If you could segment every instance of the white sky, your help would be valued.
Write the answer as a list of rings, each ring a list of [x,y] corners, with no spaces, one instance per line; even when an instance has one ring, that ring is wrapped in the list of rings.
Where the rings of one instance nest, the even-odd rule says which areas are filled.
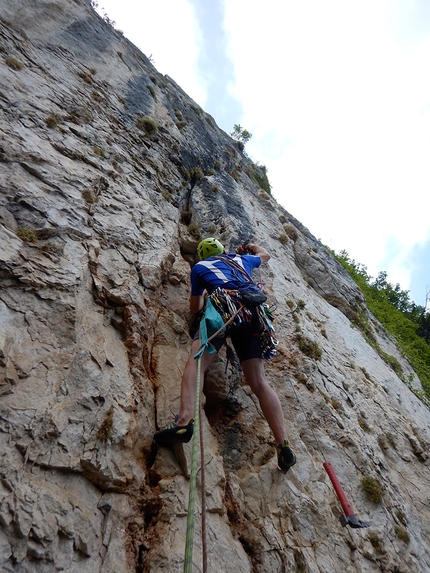
[[[170,76],[229,133],[237,122],[254,135],[245,148],[253,160],[267,166],[273,193],[277,200],[325,244],[337,251],[344,249],[374,276],[381,270],[387,271],[390,282],[410,291],[411,300],[423,305],[430,280],[430,220],[429,216],[430,166],[430,1],[421,0],[267,0],[263,4],[254,0],[158,0],[154,2],[138,0],[98,0],[119,29],[148,56],[152,55],[155,67],[162,73]]]

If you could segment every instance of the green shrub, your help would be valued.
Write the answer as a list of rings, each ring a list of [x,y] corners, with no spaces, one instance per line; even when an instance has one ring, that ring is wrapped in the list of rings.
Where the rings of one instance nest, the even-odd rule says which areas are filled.
[[[297,240],[298,236],[299,236],[298,233],[297,229],[293,226],[291,225],[285,225],[284,228],[284,230],[287,235],[290,239],[294,241]]]
[[[203,169],[202,171],[201,167],[196,167],[191,170],[190,171],[190,175],[191,179],[195,179],[197,181],[201,180],[204,176]]]
[[[401,366],[398,360],[393,356],[388,354],[381,350],[379,352],[382,357],[384,360],[400,378],[403,373],[403,371]]]
[[[173,199],[172,195],[165,189],[161,191],[161,194],[164,199],[169,202],[172,203]]]
[[[331,252],[352,278],[365,296],[367,306],[372,313],[395,338],[399,348],[406,357],[417,374],[423,386],[425,393],[424,398],[415,392],[429,408],[430,390],[430,346],[426,340],[423,325],[428,316],[424,308],[420,307],[409,301],[408,292],[402,291],[398,284],[394,287],[386,281],[386,273],[381,272],[374,281],[368,273],[366,267],[352,260],[344,250],[339,253]],[[406,384],[400,365],[396,359],[383,353],[373,339],[373,346],[398,374]]]
[[[389,443],[385,434],[379,434],[377,440],[380,447],[382,451],[387,451],[389,448]]]
[[[270,195],[271,195],[271,186],[268,178],[267,171],[267,167],[263,165],[259,165],[253,163],[251,169],[248,169],[247,172],[250,176],[253,181],[264,191]]]
[[[105,419],[103,420],[101,425],[97,433],[97,437],[101,440],[105,442],[110,439],[112,435],[113,423],[113,407],[111,406],[106,413]]]
[[[58,117],[55,115],[49,115],[45,120],[46,125],[50,128],[54,128],[58,125],[59,121]]]
[[[188,231],[192,237],[193,237],[196,239],[200,239],[200,232],[198,228],[194,223],[190,223],[187,227]]]
[[[378,554],[384,554],[387,552],[386,551],[383,545],[382,541],[377,533],[371,531],[368,535],[368,539]]]
[[[233,132],[230,133],[231,137],[244,145],[246,143],[252,138],[252,134],[248,131],[240,126],[239,124],[235,124],[234,127]]]
[[[384,493],[382,485],[374,478],[370,476],[366,476],[362,478],[361,483],[362,487],[370,501],[376,504],[380,504],[382,500]]]
[[[17,235],[22,241],[33,244],[37,243],[38,240],[38,236],[36,231],[32,229],[26,228],[21,228],[17,231]]]
[[[402,525],[406,527],[407,523],[407,519],[405,514],[403,510],[399,508],[396,511],[396,516]]]
[[[397,538],[401,540],[407,544],[410,540],[410,537],[408,531],[404,528],[400,526],[395,526],[395,533]]]
[[[98,146],[94,146],[93,149],[94,154],[95,154],[101,158],[105,158],[105,152],[102,148]]]
[[[330,403],[330,399],[328,395],[321,390],[319,390],[320,395],[324,398],[325,402],[328,404]]]
[[[86,73],[87,72],[80,71],[79,73],[78,71],[78,75],[85,83],[92,84],[93,84],[93,80],[90,74]]]
[[[156,134],[158,130],[158,127],[156,123],[152,118],[146,117],[139,117],[136,121],[136,123],[137,127],[143,131],[144,131],[147,136],[152,136]]]
[[[239,174],[237,169],[235,169],[230,172],[231,177],[237,182],[238,182],[239,178]]]
[[[296,341],[298,344],[299,348],[303,353],[309,357],[319,361],[322,356],[322,350],[318,343],[301,334],[296,334]]]
[[[11,56],[7,56],[5,60],[6,65],[12,69],[16,70],[16,71],[20,70],[24,67],[22,63],[15,58]]]
[[[82,191],[82,196],[84,200],[88,203],[92,204],[98,202],[99,199],[98,198],[92,190],[87,188]]]
[[[58,255],[62,254],[63,250],[63,245],[56,243],[52,242],[48,242],[43,245],[40,248],[42,252],[56,254],[54,255]]]
[[[93,90],[91,94],[92,99],[97,102],[100,102],[104,100],[104,98],[103,94],[97,91],[98,90]]]
[[[358,418],[358,423],[359,425],[362,429],[364,431],[367,433],[371,433],[372,431],[367,421],[364,417],[363,418],[362,416]]]

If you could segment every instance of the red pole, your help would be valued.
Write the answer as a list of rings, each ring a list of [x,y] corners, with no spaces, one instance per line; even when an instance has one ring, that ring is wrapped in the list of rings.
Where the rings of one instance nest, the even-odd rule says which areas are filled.
[[[331,481],[344,512],[345,516],[348,517],[354,515],[354,512],[335,473],[333,466],[328,462],[324,462],[323,466],[327,473]]]

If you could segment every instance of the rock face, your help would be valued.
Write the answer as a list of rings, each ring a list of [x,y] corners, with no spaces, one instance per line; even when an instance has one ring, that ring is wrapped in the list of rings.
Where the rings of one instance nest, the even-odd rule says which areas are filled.
[[[217,234],[232,250],[247,238],[266,247],[273,257],[261,272],[270,304],[275,308],[278,354],[267,366],[267,375],[281,400],[298,463],[286,476],[277,470],[271,433],[238,367],[226,366],[223,352],[206,378],[203,429],[207,516],[208,571],[215,572],[426,572],[430,570],[429,411],[401,380],[420,388],[419,380],[375,319],[367,312],[362,295],[328,251],[297,221],[257,185],[262,174],[230,137],[169,78],[159,74],[145,56],[95,13],[87,1],[3,0],[0,6],[0,131],[0,430],[0,570],[7,572],[180,572],[183,568],[189,483],[170,450],[156,448],[151,436],[178,407],[180,376],[189,351],[192,321],[188,311],[189,273],[199,238]],[[375,522],[369,529],[342,528],[338,520],[342,510],[322,463],[329,460],[359,518]],[[200,475],[199,471],[193,571],[201,571]],[[372,503],[362,486],[363,477],[382,487],[382,502]],[[396,372],[387,364],[386,357],[396,357]],[[184,449],[189,462],[191,444]]]

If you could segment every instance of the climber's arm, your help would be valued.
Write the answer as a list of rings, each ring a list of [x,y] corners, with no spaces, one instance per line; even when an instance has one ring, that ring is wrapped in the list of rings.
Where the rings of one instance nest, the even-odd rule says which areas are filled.
[[[198,313],[203,307],[205,302],[204,293],[201,295],[191,295],[190,298],[190,312],[194,314]]]
[[[260,257],[261,261],[261,263],[266,263],[271,257],[267,250],[260,246],[256,244],[250,243],[249,242],[246,246],[253,254]]]

